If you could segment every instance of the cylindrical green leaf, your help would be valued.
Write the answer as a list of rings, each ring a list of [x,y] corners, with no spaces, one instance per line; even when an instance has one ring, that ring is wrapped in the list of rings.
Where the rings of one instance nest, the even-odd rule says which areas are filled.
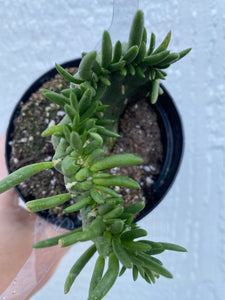
[[[53,125],[55,126],[51,126],[44,130],[41,135],[43,136],[41,137],[46,137],[51,135],[55,133],[56,132],[63,132],[63,126],[59,125]]]
[[[144,42],[142,42],[140,47],[139,52],[136,58],[136,63],[138,64],[142,62],[145,56],[146,52],[146,43]]]
[[[105,120],[101,119],[103,120],[100,119],[96,121],[96,124],[99,125],[103,125],[114,124],[115,122],[115,120],[109,119],[103,119]]]
[[[103,204],[105,201],[103,197],[101,195],[96,189],[92,189],[90,192],[90,194],[93,200],[99,204]]]
[[[112,62],[115,63],[119,61],[122,55],[122,46],[120,41],[117,41],[114,48],[113,54],[113,58]]]
[[[135,72],[137,76],[143,79],[145,78],[145,75],[141,67],[139,66],[137,66]]]
[[[156,41],[156,37],[154,33],[152,33],[151,36],[149,48],[147,52],[147,55],[151,55],[153,53],[155,46]]]
[[[138,265],[138,267],[137,265],[138,271],[142,278],[148,282],[149,284],[150,282],[148,276],[147,277],[144,269],[142,266]]]
[[[127,248],[131,249],[135,251],[147,251],[151,249],[151,246],[145,243],[139,242],[140,241],[135,242],[131,240],[132,241],[122,241],[123,246]]]
[[[151,246],[151,249],[147,251],[147,254],[152,255],[154,255],[162,253],[165,249],[161,243],[145,240],[139,240],[139,242],[145,243]]]
[[[74,107],[73,109],[69,104],[66,104],[64,107],[66,113],[69,117],[72,123],[73,121],[73,120],[76,114],[77,114],[75,110],[74,111]]]
[[[137,202],[126,207],[125,206],[124,213],[138,214],[136,213],[140,212],[145,206],[145,202],[143,201],[139,201]]]
[[[106,226],[101,217],[99,215],[97,218],[93,220],[91,224],[85,231],[76,233],[75,234],[60,238],[59,243],[58,243],[60,247],[66,247],[74,244],[80,241],[86,241],[94,239],[96,237],[100,236],[105,231],[106,227]]]
[[[95,99],[99,99],[102,98],[107,89],[107,88],[103,83],[99,82],[98,83],[96,93]]]
[[[79,86],[82,92],[84,92],[89,89],[91,90],[91,95],[93,98],[96,94],[96,91],[94,85],[94,81],[92,85],[90,82],[85,81],[81,84],[79,85],[81,86]],[[94,78],[94,75],[93,76]]]
[[[69,99],[64,96],[52,91],[47,90],[43,90],[44,95],[50,100],[60,106],[64,107],[65,104],[70,104]]]
[[[70,136],[70,143],[74,150],[75,150],[79,152],[82,150],[82,142],[80,136],[77,132],[73,131]]]
[[[155,68],[151,68],[150,71],[150,77],[151,81],[154,81],[156,77],[156,73]]]
[[[133,45],[135,46],[130,47],[126,53],[123,58],[124,62],[125,60],[127,64],[132,62],[137,56],[139,51],[139,47],[137,45]]]
[[[79,107],[80,115],[81,115],[89,108],[91,104],[92,94],[90,89],[87,89],[83,94],[81,98],[79,103]]]
[[[160,274],[165,277],[169,278],[173,278],[172,274],[166,269],[159,264],[154,261],[149,255],[142,253],[137,255],[137,258],[141,261],[142,265],[143,266],[155,272]]]
[[[97,141],[99,145],[102,145],[103,144],[103,140],[101,136],[102,135],[98,135],[100,134],[94,132],[90,132],[89,134],[93,139]]]
[[[180,59],[187,55],[192,49],[193,48],[188,48],[184,50],[180,52],[179,51],[180,58],[178,59]]]
[[[184,247],[174,244],[170,243],[160,242],[160,243],[166,251],[167,250],[182,252],[187,252],[187,251]]]
[[[177,59],[178,61],[180,57],[179,53],[170,53],[164,60],[159,63],[161,64],[156,64],[156,66],[160,67],[160,65],[164,66],[165,65],[171,64],[177,61]]]
[[[164,51],[163,51],[159,53],[150,55],[145,57],[143,61],[143,64],[146,65],[150,66],[158,64],[165,60],[169,55],[170,51],[166,50]]]
[[[66,124],[63,126],[63,131],[65,138],[68,143],[70,142],[70,135],[72,131],[72,127],[71,129],[70,125]]]
[[[132,273],[133,279],[135,282],[137,280],[138,276],[138,269],[136,265],[133,265]]]
[[[104,204],[98,206],[98,213],[101,215],[103,215],[109,211],[113,209],[112,208],[115,206],[113,205],[108,203],[104,203]]]
[[[136,229],[132,229],[123,233],[121,236],[121,241],[130,241],[140,237],[147,236],[147,234],[146,230],[138,228]]]
[[[90,197],[86,197],[88,198],[85,198],[74,204],[70,206],[65,209],[64,208],[64,212],[68,213],[72,213],[73,212],[78,211],[83,208],[92,203],[93,203],[92,199]]]
[[[159,46],[154,52],[154,54],[160,53],[161,52],[167,49],[168,46],[170,42],[171,38],[171,31],[168,32],[170,33],[168,33],[163,41]]]
[[[64,138],[65,140],[65,136],[64,133],[60,131],[56,131],[53,135],[55,137]]]
[[[121,244],[119,240],[115,239],[112,239],[112,243],[114,252],[116,255],[119,261],[122,263],[125,268],[132,268],[132,261],[130,259],[128,254]]]
[[[77,88],[71,87],[73,88],[68,88],[61,91],[62,95],[63,95],[68,98],[70,98],[71,92],[75,94],[77,97],[81,97],[81,90]]]
[[[120,75],[125,77],[127,75],[127,71],[126,68],[122,68],[120,71]]]
[[[151,271],[152,270],[150,270],[146,268],[144,268],[144,270],[147,274],[153,283],[155,283],[155,277]]]
[[[81,170],[80,170],[76,173],[75,178],[77,181],[83,181],[89,177],[91,172],[90,171],[89,167],[84,167],[86,168],[81,168]]]
[[[139,157],[132,154],[120,154],[116,155],[113,155],[99,160],[90,167],[90,169],[92,172],[96,172],[112,168],[117,167],[128,166],[132,165],[136,165],[142,163],[142,159]]]
[[[108,31],[104,31],[102,41],[102,47],[101,51],[102,59],[102,66],[105,68],[107,68],[111,62],[112,58],[112,44],[110,35]]]
[[[98,126],[98,132],[102,135],[109,137],[117,138],[121,136],[117,133],[109,130],[105,128],[99,128]]]
[[[128,64],[128,66],[127,66],[129,71],[132,77],[133,76],[134,76],[136,72],[136,71],[133,65],[132,64]]]
[[[80,118],[79,113],[76,113],[76,114],[73,120],[72,127],[72,131],[78,132],[80,127]]]
[[[99,112],[103,112],[110,106],[108,105],[102,105],[98,106],[98,107],[96,111]]]
[[[48,209],[53,207],[58,206],[62,204],[71,199],[71,195],[68,193],[64,193],[66,194],[55,195],[55,196],[39,199],[34,200],[26,202],[26,205],[29,211],[32,212],[36,212]]]
[[[112,233],[109,231],[105,231],[103,235],[103,237],[101,237],[101,241],[96,245],[98,245],[97,249],[99,253],[99,255],[103,257],[107,257],[111,251],[112,249],[111,238],[112,240]]]
[[[161,265],[163,265],[163,263],[158,259],[152,256],[151,255],[151,259],[157,263]],[[147,254],[149,253],[144,253]]]
[[[119,277],[120,277],[125,273],[126,269],[123,265],[119,273]]]
[[[122,186],[130,188],[134,188],[139,189],[140,187],[140,186],[137,182],[130,178],[124,176],[116,175],[109,175],[111,176],[97,178],[93,178],[93,183],[97,185],[110,186]]]
[[[116,220],[112,223],[111,228],[112,233],[115,234],[121,233],[124,227],[124,221],[119,219],[117,220]]]
[[[89,191],[93,186],[92,180],[84,180],[86,181],[76,183],[75,185],[71,187],[71,190],[78,192],[80,192]]]
[[[131,215],[133,218],[133,214],[128,213],[125,213],[121,214],[120,218],[124,220],[126,219],[130,219]]]
[[[147,31],[145,27],[144,26],[142,37],[142,43],[143,41],[146,45],[147,41]]]
[[[140,10],[138,10],[135,15],[133,20],[129,36],[128,48],[129,48],[135,45],[140,46],[140,45],[142,38],[144,27],[144,15],[142,11]]]
[[[91,239],[91,236],[86,233],[82,232],[78,232],[73,234],[61,237],[58,241],[59,248],[60,247],[67,247],[72,245],[78,242],[82,241],[86,241]]]
[[[82,79],[90,81],[92,80],[92,68],[94,64],[96,57],[97,54],[96,51],[92,51],[88,53],[83,57],[79,66],[79,75]]]
[[[101,74],[102,70],[101,66],[100,65],[97,61],[98,60],[95,60],[93,66],[93,68],[92,69],[97,76],[100,74]]]
[[[113,219],[118,217],[123,213],[123,209],[125,209],[120,205],[117,206],[110,211],[103,215],[103,218],[107,220],[109,219]]]
[[[104,150],[100,148],[97,148],[99,149],[95,149],[87,158],[86,161],[88,165],[90,165],[96,161],[96,160],[104,155]]]
[[[92,300],[101,299],[105,296],[110,289],[112,287],[116,280],[119,272],[119,262],[116,256],[112,251],[109,256],[108,268],[105,274],[101,280],[100,280],[95,288],[89,296],[88,300]]]
[[[64,287],[64,293],[67,294],[76,278],[82,270],[87,263],[89,261],[96,251],[96,247],[97,246],[93,245],[92,246],[88,248],[76,262],[71,269],[66,279]]]
[[[71,90],[69,97],[70,95],[70,103],[71,105],[78,114],[79,112],[79,106],[76,93],[75,93]]]
[[[58,159],[64,157],[66,152],[66,150],[69,145],[67,141],[66,142],[65,138],[60,138],[62,139],[57,139],[57,143],[55,145],[55,155],[53,157],[53,161],[56,161],[55,166],[56,170],[57,168],[57,166],[60,165],[60,162],[58,162]],[[55,136],[53,134],[52,140],[54,140]]]
[[[117,196],[115,197],[106,198],[105,201],[106,203],[111,205],[115,205],[123,203],[123,199],[120,197]]]
[[[119,61],[122,55],[122,46],[120,41],[117,41],[115,45],[113,54],[113,58],[112,62],[115,63]]]
[[[105,173],[101,172],[99,173],[95,173],[91,176],[94,178],[104,178],[112,176],[108,173]]]
[[[90,131],[91,128],[91,130],[96,127],[95,126],[96,119],[92,118],[90,118],[82,122],[82,124],[80,124],[79,135],[80,133],[83,137],[85,131]],[[86,138],[85,141],[86,143]]]
[[[44,248],[58,245],[58,242],[60,238],[73,234],[77,232],[81,232],[82,231],[82,227],[80,227],[70,232],[68,232],[64,234],[60,235],[44,240],[38,242],[32,245],[34,246],[31,247],[36,248]]]
[[[157,68],[156,70],[155,68],[156,76],[155,78],[158,80],[161,80],[159,79],[164,80],[165,80],[165,76],[163,74],[160,69]],[[159,88],[158,90],[158,96],[159,94]]]
[[[70,82],[77,84],[81,83],[81,81],[75,78],[63,68],[60,65],[56,64],[55,65],[55,66],[57,70],[64,79]]]
[[[154,104],[155,104],[158,98],[159,92],[159,80],[157,79],[155,80],[153,80],[151,84],[151,88],[149,96],[150,98],[151,103]]]
[[[114,71],[118,71],[120,70],[125,66],[126,62],[124,60],[114,63],[110,64],[109,69],[112,73]]]
[[[106,87],[111,85],[111,83],[107,77],[103,76],[99,76],[100,81],[104,84],[103,85],[107,86]]]
[[[89,294],[90,296],[92,292],[97,285],[98,283],[102,278],[103,272],[104,272],[105,262],[105,258],[100,256],[99,256],[97,260],[96,261],[94,269],[91,280],[89,288]]]
[[[0,194],[11,188],[15,186],[34,175],[39,172],[46,169],[52,168],[54,165],[54,163],[52,162],[42,162],[40,163],[32,164],[21,168],[14,172],[9,175],[0,181]]]
[[[92,117],[95,112],[97,108],[99,103],[97,102],[99,101],[93,101],[90,106],[90,107],[85,110],[81,116],[80,121],[81,119],[81,122],[86,119]]]
[[[113,190],[107,187],[98,185],[95,185],[95,189],[100,190],[100,191],[106,193],[104,194],[110,195],[116,198],[117,198],[117,197],[121,199],[119,194],[117,193]],[[108,201],[108,199],[105,200]]]

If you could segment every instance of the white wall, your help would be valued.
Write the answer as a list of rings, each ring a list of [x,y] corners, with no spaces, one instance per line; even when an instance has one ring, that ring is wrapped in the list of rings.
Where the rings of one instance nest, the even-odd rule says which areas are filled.
[[[116,299],[130,300],[137,299],[173,300],[180,299],[185,300],[194,299],[221,300],[225,297],[225,189],[224,185],[225,169],[225,2],[221,0],[182,0],[163,0],[153,1],[141,0],[139,7],[144,10],[148,32],[155,31],[159,42],[171,28],[172,32],[171,49],[180,50],[189,47],[193,48],[192,52],[182,61],[171,67],[166,84],[167,88],[174,98],[183,120],[185,135],[185,151],[182,166],[175,183],[163,202],[150,214],[140,224],[150,232],[150,237],[154,240],[179,243],[189,250],[188,254],[166,253],[161,255],[165,264],[174,274],[174,280],[161,279],[153,286],[148,286],[142,279],[133,284],[129,271],[124,275],[105,298],[109,300]],[[39,76],[53,66],[55,62],[60,63],[78,57],[80,52],[91,50],[97,43],[103,30],[110,26],[112,11],[112,1],[45,0],[0,0],[0,134],[5,130],[12,109],[26,88]],[[63,299],[63,283],[70,266],[82,252],[84,245],[77,245],[65,256],[52,279],[40,292],[33,296],[31,300],[48,299]],[[93,265],[90,264],[85,272],[81,273],[71,292],[65,299],[86,299],[88,282]],[[124,12],[131,1],[121,1]],[[125,12],[124,23],[128,22]]]

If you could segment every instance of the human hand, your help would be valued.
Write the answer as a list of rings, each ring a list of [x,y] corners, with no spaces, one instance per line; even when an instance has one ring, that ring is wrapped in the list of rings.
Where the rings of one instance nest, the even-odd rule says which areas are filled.
[[[56,235],[51,226],[40,218],[35,214],[30,213],[18,205],[18,197],[14,189],[11,189],[0,195],[0,271],[0,300],[4,298],[3,293],[14,279],[15,279],[18,273],[29,260],[31,261],[38,257],[39,265],[41,262],[42,267],[32,264],[36,276],[34,281],[25,269],[23,273],[23,281],[27,287],[27,291],[23,290],[24,294],[17,293],[9,299],[27,299],[42,287],[53,274],[56,267],[62,257],[69,249],[58,249],[58,247],[53,247],[47,250],[41,249],[32,250],[32,245],[34,242],[36,229],[35,228],[40,220],[42,226],[44,223],[44,232],[40,232],[40,236],[47,238]],[[5,133],[0,138],[0,180],[7,176],[8,174],[5,162],[4,150],[5,142]],[[57,257],[54,260],[53,257]]]

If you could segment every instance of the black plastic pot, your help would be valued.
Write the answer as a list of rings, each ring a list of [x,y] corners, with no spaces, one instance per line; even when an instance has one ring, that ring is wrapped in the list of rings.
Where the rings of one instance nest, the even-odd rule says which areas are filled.
[[[164,145],[166,149],[164,163],[161,172],[158,178],[150,188],[150,190],[144,190],[147,201],[145,208],[138,216],[135,221],[137,221],[141,219],[154,209],[162,200],[173,182],[178,171],[182,156],[183,148],[183,136],[182,125],[180,117],[172,98],[163,86],[164,93],[159,99],[155,105],[156,110],[158,114],[162,128],[162,133]],[[58,73],[54,67],[35,81],[26,91],[16,106],[11,116],[6,137],[6,162],[9,173],[10,169],[9,163],[11,151],[11,146],[9,142],[11,139],[11,133],[13,132],[14,128],[13,122],[14,118],[18,116],[20,112],[20,102],[25,103],[30,98],[31,94],[35,92],[47,81],[53,78]],[[81,225],[81,219],[73,220],[66,218],[60,226],[70,229],[72,229]],[[78,67],[81,59],[76,59],[63,64],[63,68]],[[47,213],[44,211],[37,214],[54,224],[60,223],[54,218],[50,218]],[[18,187],[15,188],[18,194],[24,202],[26,202]],[[151,193],[151,200],[147,195]]]

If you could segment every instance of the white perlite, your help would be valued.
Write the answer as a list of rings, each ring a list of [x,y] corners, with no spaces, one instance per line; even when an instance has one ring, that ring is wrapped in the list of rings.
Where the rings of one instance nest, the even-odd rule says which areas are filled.
[[[50,120],[49,125],[48,123],[48,127],[54,126],[55,124],[55,120]]]
[[[69,190],[78,183],[76,182],[78,181],[73,181],[75,182],[68,183],[66,184],[66,188]]]
[[[146,177],[146,184],[149,188],[153,183],[154,182],[150,176]]]

